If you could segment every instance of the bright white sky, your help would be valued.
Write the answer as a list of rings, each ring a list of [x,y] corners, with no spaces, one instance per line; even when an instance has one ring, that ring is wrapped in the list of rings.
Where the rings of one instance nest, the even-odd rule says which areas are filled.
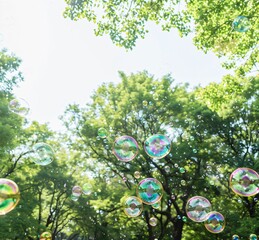
[[[222,69],[220,62],[213,54],[205,54],[195,48],[190,38],[180,38],[175,30],[169,32],[163,32],[156,26],[150,26],[150,32],[144,40],[139,40],[133,51],[127,52],[123,49],[115,46],[108,37],[95,37],[93,30],[93,26],[84,20],[76,22],[63,18],[62,14],[66,5],[63,0],[0,0],[0,48],[5,47],[23,60],[21,69],[25,79],[13,93],[18,97],[24,98],[30,105],[30,113],[28,118],[43,123],[48,122],[51,128],[55,130],[61,130],[61,123],[58,117],[63,114],[67,104],[77,103],[84,106],[93,91],[104,82],[119,82],[118,71],[121,70],[128,74],[146,70],[158,78],[170,72],[177,82],[188,82],[192,85],[205,85],[212,81],[220,81],[221,77],[226,74],[226,70]]]

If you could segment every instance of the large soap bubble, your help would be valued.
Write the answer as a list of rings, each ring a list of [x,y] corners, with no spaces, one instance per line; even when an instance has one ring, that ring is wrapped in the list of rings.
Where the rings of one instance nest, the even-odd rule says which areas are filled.
[[[245,196],[246,197],[256,195],[258,192],[259,194],[259,176],[257,172],[252,169],[248,168],[238,168],[231,174],[230,179],[230,188],[237,194],[241,196]]]
[[[245,32],[249,30],[250,26],[250,22],[248,18],[244,16],[239,16],[235,18],[232,24],[233,31],[234,30],[238,32]]]
[[[144,179],[140,182],[139,183],[137,189],[137,195],[144,203],[148,205],[152,205],[159,201],[162,197],[163,193],[163,187],[162,185],[157,179],[153,178],[148,178]]]
[[[29,105],[25,100],[21,98],[16,98],[18,99],[14,99],[9,102],[9,110],[12,112],[22,116],[26,116],[29,112]]]
[[[53,149],[47,144],[45,143],[36,143],[33,147],[33,151],[32,158],[35,163],[39,165],[47,165],[51,163],[54,160],[55,156]]]
[[[40,236],[40,240],[51,240],[52,238],[52,237],[51,233],[47,232],[43,232]]]
[[[3,178],[0,178],[0,215],[4,215],[14,209],[18,203],[20,199],[20,194],[19,189],[15,182],[14,182],[11,180]]]
[[[137,156],[138,152],[138,144],[136,140],[133,137],[129,136],[121,136],[116,139],[113,146],[113,152],[117,159],[122,161],[127,162],[132,160]]]
[[[217,212],[210,212],[208,215],[208,217],[205,223],[205,226],[208,231],[212,233],[219,233],[223,231],[225,227],[225,221],[224,217],[221,213]]]
[[[186,212],[188,217],[192,220],[196,222],[202,222],[206,220],[208,216],[208,214],[211,210],[211,204],[207,198],[200,196],[194,196],[187,201],[186,208]]]
[[[127,216],[133,217],[137,217],[138,216],[142,213],[143,207],[142,201],[138,197],[132,196],[126,199],[124,206],[124,212],[125,212]]]
[[[144,149],[147,154],[151,157],[153,158],[160,159],[164,157],[170,152],[171,144],[169,139],[165,136],[160,134],[155,134],[157,135],[153,135],[146,139],[146,140],[144,143]]]

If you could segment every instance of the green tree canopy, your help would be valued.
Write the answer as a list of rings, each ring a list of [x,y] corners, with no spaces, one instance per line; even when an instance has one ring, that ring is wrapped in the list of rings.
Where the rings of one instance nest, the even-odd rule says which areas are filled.
[[[212,0],[198,1],[200,0],[151,1],[132,0],[126,1],[109,0],[107,1],[99,0],[95,1],[81,0],[66,0],[67,6],[64,12],[64,16],[73,20],[86,19],[96,25],[95,34],[101,36],[107,33],[114,43],[127,49],[132,49],[135,45],[138,38],[144,38],[148,31],[147,24],[150,20],[161,26],[162,30],[169,31],[174,28],[178,29],[181,37],[192,33],[194,37],[194,44],[200,49],[206,52],[210,50],[215,52],[219,56],[225,56],[225,59],[230,60],[226,67],[243,66],[242,70],[247,72],[254,69],[259,60],[258,48],[259,36],[259,6],[257,0],[224,0],[220,1],[216,0]],[[243,16],[247,17],[250,24],[250,29],[246,32],[241,33],[234,30],[232,26],[234,19],[239,16]]]

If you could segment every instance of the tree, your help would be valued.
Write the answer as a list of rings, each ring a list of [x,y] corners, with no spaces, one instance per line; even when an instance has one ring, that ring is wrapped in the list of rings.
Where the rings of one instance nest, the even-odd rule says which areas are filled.
[[[64,12],[64,16],[74,20],[85,19],[96,24],[95,33],[98,37],[108,33],[113,43],[131,50],[135,45],[138,38],[144,38],[148,31],[146,26],[149,21],[154,22],[161,26],[162,30],[169,31],[174,28],[178,29],[181,37],[190,34],[194,34],[194,44],[200,49],[206,52],[210,50],[214,51],[219,56],[223,56],[230,61],[225,64],[228,68],[236,66],[242,66],[240,72],[249,72],[255,70],[258,64],[259,18],[258,14],[259,8],[258,4],[256,0],[250,0],[246,1],[240,0],[226,0],[222,1],[214,0],[208,0],[202,1],[194,0],[188,1],[184,0],[170,1],[118,1],[112,0],[106,1],[70,0],[66,0],[67,6]],[[250,28],[246,33],[241,33],[233,30],[232,23],[237,16],[243,16],[247,17],[250,24]]]
[[[236,168],[242,166],[254,166],[258,162],[256,129],[259,125],[255,121],[258,117],[257,105],[258,97],[257,78],[244,79],[228,77],[217,87],[213,84],[207,88],[198,88],[192,91],[188,90],[187,85],[175,85],[170,75],[164,77],[160,80],[156,80],[146,72],[142,72],[128,76],[120,71],[121,83],[117,85],[111,84],[102,84],[92,96],[92,102],[82,109],[78,106],[72,105],[68,108],[63,118],[71,136],[71,147],[81,152],[84,159],[88,158],[94,169],[94,176],[106,180],[106,188],[110,189],[110,179],[118,178],[126,185],[117,187],[116,198],[120,195],[122,200],[119,204],[114,202],[111,197],[103,192],[101,198],[91,202],[101,212],[102,219],[106,224],[106,232],[101,238],[109,239],[116,228],[124,230],[125,236],[120,238],[139,239],[184,239],[195,238],[195,233],[200,232],[199,239],[206,239],[211,238],[211,234],[206,231],[203,226],[190,221],[186,222],[186,203],[189,198],[196,195],[206,196],[212,203],[215,209],[225,214],[227,219],[232,219],[222,234],[222,238],[229,238],[234,234],[232,226],[240,226],[242,219],[236,221],[240,205],[239,200],[243,201],[243,217],[259,218],[255,210],[251,215],[248,208],[256,205],[256,199],[236,197],[229,188],[228,179],[231,172]],[[131,232],[124,228],[123,199],[127,196],[135,195],[135,188],[139,181],[134,175],[135,170],[142,172],[142,178],[151,177],[157,178],[163,184],[164,194],[161,209],[145,206],[142,217],[137,219],[127,219],[129,229],[135,229]],[[172,149],[169,155],[159,160],[149,157],[143,149],[143,143],[149,136],[160,132],[169,136],[173,132]],[[133,136],[139,143],[139,154],[133,161],[126,163],[117,160],[111,151],[115,138],[124,135]],[[218,105],[217,97],[225,94],[225,89],[232,89],[231,95],[226,96],[226,100],[222,99],[227,109],[231,111],[233,104],[228,98],[236,99],[236,107],[226,119],[227,110],[222,115]],[[97,136],[98,129],[102,127],[108,129],[108,136],[104,139]],[[159,223],[154,229],[149,223],[150,216],[156,216]],[[136,225],[136,220],[142,230],[145,225],[147,236],[138,235],[139,229]],[[80,162],[80,166],[85,169],[87,165],[87,161]],[[214,86],[218,93],[210,94]],[[242,148],[235,150],[241,143],[246,145]],[[244,136],[240,138],[239,133],[242,129]],[[116,222],[111,222],[110,218],[117,218]],[[245,202],[252,201],[248,207]],[[236,82],[242,82],[243,86],[237,84]],[[239,122],[242,114],[243,122]],[[112,217],[108,214],[112,210]],[[207,105],[209,100],[212,105]],[[249,154],[245,150],[249,148]],[[250,231],[258,231],[254,228]],[[226,86],[221,89],[221,85]],[[170,171],[166,170],[170,166]]]

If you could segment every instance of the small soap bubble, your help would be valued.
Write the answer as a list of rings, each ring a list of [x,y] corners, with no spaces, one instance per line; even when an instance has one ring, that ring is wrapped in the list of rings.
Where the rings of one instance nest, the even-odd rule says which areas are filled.
[[[181,180],[181,184],[182,186],[186,186],[186,181],[185,180]]]
[[[142,212],[143,208],[142,200],[134,196],[132,196],[127,198],[124,204],[124,211],[127,216],[131,217],[135,217],[139,216]]]
[[[155,134],[146,139],[144,143],[144,149],[148,156],[152,157],[153,158],[160,159],[164,157],[169,154],[171,147],[171,143],[169,139],[165,136],[160,134]]]
[[[101,138],[106,138],[107,136],[108,131],[104,128],[99,128],[98,131],[98,136]]]
[[[178,168],[178,164],[176,162],[174,165],[175,168]]]
[[[127,178],[125,177],[123,177],[123,181],[126,182],[127,180]]]
[[[197,153],[199,151],[197,149],[193,149],[193,153]]]
[[[163,192],[163,187],[162,185],[157,179],[153,178],[148,178],[144,179],[139,183],[136,192],[137,190],[137,195],[145,204],[150,205],[151,205],[157,202],[162,198]]]
[[[3,178],[0,178],[0,216],[4,215],[13,210],[17,205],[20,200],[20,194],[19,189],[16,183],[11,180]]]
[[[238,235],[236,235],[236,234],[232,236],[232,240],[239,240],[240,239]]]
[[[164,172],[170,173],[170,167],[169,166],[165,166],[164,170],[166,171]]]
[[[245,32],[249,30],[250,26],[250,22],[248,18],[244,16],[239,16],[235,18],[232,24],[233,31],[234,30],[238,32]]]
[[[186,208],[187,217],[196,222],[202,222],[206,220],[209,212],[211,211],[211,203],[205,198],[201,196],[194,196],[187,201]]]
[[[145,99],[142,103],[144,107],[148,106],[148,103]]]
[[[72,189],[72,194],[77,197],[81,196],[82,192],[82,188],[79,186],[74,186]]]
[[[214,233],[219,233],[223,231],[225,227],[225,221],[224,217],[221,213],[217,212],[210,212],[207,217],[206,221],[205,222],[205,227],[209,232]]]
[[[79,197],[72,194],[70,195],[70,199],[74,201],[78,201]]]
[[[174,194],[172,194],[171,197],[172,200],[175,200],[176,198]]]
[[[181,167],[180,169],[179,167],[179,172],[181,173],[185,173],[185,168]]]
[[[149,224],[154,227],[155,226],[157,225],[157,218],[153,217],[152,216],[149,220]]]
[[[134,177],[137,179],[139,179],[141,177],[141,173],[139,171],[135,171],[134,173]]]
[[[182,219],[183,222],[187,222],[187,217],[185,216],[183,216]]]
[[[250,234],[249,239],[252,240],[257,240],[257,238],[256,234]]]
[[[92,192],[92,185],[89,183],[84,183],[82,187],[82,190],[83,194],[88,195],[90,195]]]
[[[18,99],[14,99],[9,102],[9,110],[12,112],[21,116],[25,116],[29,113],[30,107],[29,109],[29,105],[24,99],[20,98],[16,98]]]
[[[49,164],[54,160],[55,156],[53,149],[47,144],[45,143],[36,143],[33,147],[32,159],[36,164],[44,166]]]
[[[116,139],[113,146],[113,152],[117,159],[124,162],[127,162],[132,160],[137,156],[138,152],[138,144],[136,140],[133,137],[129,136],[121,136]]]

